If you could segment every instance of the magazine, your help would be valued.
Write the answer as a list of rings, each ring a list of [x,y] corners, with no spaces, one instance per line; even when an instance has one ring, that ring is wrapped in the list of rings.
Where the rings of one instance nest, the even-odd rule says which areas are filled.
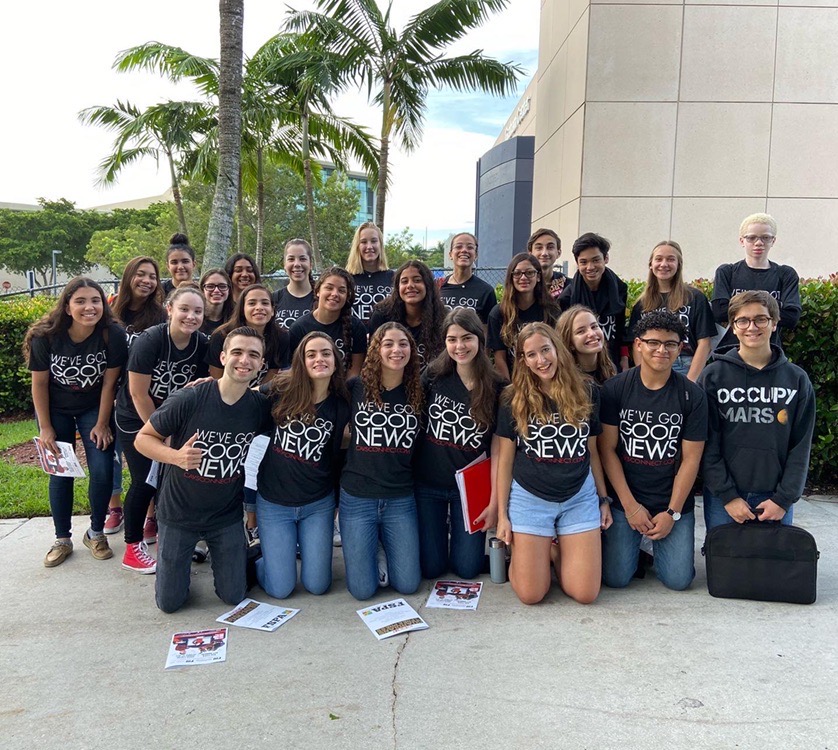
[[[401,598],[356,610],[358,614],[373,634],[379,640],[410,631],[427,629],[428,625],[406,601]]]
[[[444,608],[464,610],[477,610],[482,588],[482,582],[473,582],[453,580],[437,580],[434,585],[427,602],[426,606],[430,608]]]
[[[274,631],[297,614],[301,610],[282,607],[259,602],[248,598],[244,600],[232,610],[221,615],[216,621],[231,625],[270,632]]]
[[[222,662],[226,660],[227,628],[205,630],[179,633],[173,635],[170,644],[165,669],[170,669],[188,666]]]
[[[56,441],[56,445],[60,452],[58,456],[44,447],[39,437],[33,437],[42,468],[47,474],[64,477],[79,478],[85,477],[85,473],[76,455],[72,444],[64,442]]]

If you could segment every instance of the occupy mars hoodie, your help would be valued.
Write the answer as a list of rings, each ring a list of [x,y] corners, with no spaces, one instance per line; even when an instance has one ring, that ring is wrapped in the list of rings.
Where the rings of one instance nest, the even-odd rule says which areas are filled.
[[[815,416],[815,396],[810,380],[801,368],[789,362],[780,348],[772,345],[772,360],[762,370],[746,365],[735,348],[716,354],[713,361],[703,370],[698,382],[707,392],[709,413],[709,433],[703,457],[702,470],[705,483],[711,493],[726,502],[757,492],[772,493],[772,500],[786,510],[801,496],[806,481]]]

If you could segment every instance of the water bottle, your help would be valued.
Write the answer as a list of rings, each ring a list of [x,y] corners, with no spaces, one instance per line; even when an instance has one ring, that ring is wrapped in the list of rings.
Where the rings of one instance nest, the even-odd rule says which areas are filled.
[[[492,583],[501,584],[507,582],[506,561],[506,547],[503,541],[497,537],[493,537],[489,540],[490,576]]]

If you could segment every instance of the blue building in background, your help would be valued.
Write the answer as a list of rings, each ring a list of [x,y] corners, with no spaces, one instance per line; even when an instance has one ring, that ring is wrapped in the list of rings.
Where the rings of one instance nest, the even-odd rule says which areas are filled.
[[[358,210],[352,224],[356,227],[366,222],[375,220],[375,190],[368,176],[362,172],[348,171],[342,173],[350,186],[358,192]],[[336,165],[321,162],[321,175],[324,182],[337,170]]]

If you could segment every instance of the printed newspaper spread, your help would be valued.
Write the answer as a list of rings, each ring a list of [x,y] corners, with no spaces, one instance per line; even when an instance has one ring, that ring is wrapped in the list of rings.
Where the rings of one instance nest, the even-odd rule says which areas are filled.
[[[172,637],[166,662],[165,669],[222,662],[226,660],[227,634],[227,628],[205,630],[179,633],[175,633]]]
[[[434,585],[429,596],[426,606],[430,608],[443,608],[465,610],[477,610],[482,588],[482,582],[475,582],[452,580],[437,580]]]
[[[232,610],[221,615],[216,621],[235,626],[265,631],[273,632],[297,614],[300,610],[266,604],[248,598],[244,600]]]
[[[357,613],[379,641],[389,637],[408,632],[427,629],[428,625],[403,598],[393,600],[357,610]]]

